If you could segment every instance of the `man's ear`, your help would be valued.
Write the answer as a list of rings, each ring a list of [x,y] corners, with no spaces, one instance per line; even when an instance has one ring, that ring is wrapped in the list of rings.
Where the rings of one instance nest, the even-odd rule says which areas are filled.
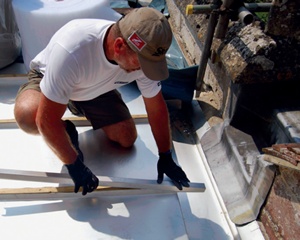
[[[119,54],[123,54],[126,50],[126,44],[124,39],[120,37],[119,37],[115,39],[114,44],[114,49],[115,53]]]

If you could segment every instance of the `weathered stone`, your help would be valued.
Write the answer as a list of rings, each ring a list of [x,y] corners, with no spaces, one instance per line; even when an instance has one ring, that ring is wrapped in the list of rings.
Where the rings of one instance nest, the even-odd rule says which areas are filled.
[[[229,29],[227,37],[221,46],[222,49],[217,51],[220,53],[220,58],[229,75],[234,83],[253,83],[271,81],[268,78],[272,73],[266,74],[267,71],[272,71],[274,67],[275,63],[270,59],[266,55],[276,47],[276,42],[271,38],[264,34],[258,23],[254,23],[254,24],[243,26],[236,24]],[[266,73],[262,76],[262,72]]]
[[[300,188],[300,172],[295,170],[291,170],[283,167],[279,169],[281,174],[277,176],[272,189],[269,195],[266,205],[263,210],[260,217],[263,224],[268,235],[269,239],[285,239],[294,240],[298,239],[298,233],[300,228],[299,203],[300,201],[298,192]]]
[[[215,54],[213,62],[216,63],[216,59],[220,61],[231,81],[235,83],[261,83],[291,80],[299,78],[300,74],[299,64],[300,58],[298,36],[299,26],[298,22],[300,15],[297,0],[290,0],[288,1],[277,1],[280,6],[280,12],[276,12],[276,7],[272,8],[275,12],[270,11],[270,16],[276,16],[275,20],[269,21],[267,30],[266,32],[263,26],[257,17],[254,23],[246,26],[239,22],[229,22],[228,31],[222,44],[219,44],[218,39],[214,39],[212,49]],[[189,63],[193,63],[198,64],[201,56],[201,52],[206,36],[209,14],[196,14],[185,16],[185,9],[188,4],[199,4],[199,1],[190,1],[170,0],[167,2],[172,2],[179,10],[179,14],[171,16],[171,19],[180,17],[180,21],[175,22],[175,26],[178,26],[180,41],[184,47],[183,52]],[[292,29],[281,35],[274,30],[274,35],[269,26],[276,26],[285,28],[291,24]],[[199,41],[192,42],[188,40],[191,34],[187,34],[184,26],[188,26],[190,32],[195,32]],[[213,66],[212,62],[208,61],[208,65],[218,71],[217,66]],[[281,9],[286,9],[294,11],[288,14]],[[200,1],[200,4],[207,4],[213,1]],[[282,20],[285,24],[281,24],[278,19],[284,19],[283,14],[287,21]],[[193,45],[197,44],[201,51],[194,51],[198,48]],[[202,81],[209,85],[207,78]],[[294,34],[292,38],[289,32]],[[182,24],[185,20],[185,25]],[[284,34],[287,35],[282,38]]]
[[[275,36],[287,37],[296,39],[296,41],[300,42],[300,24],[299,26],[300,18],[300,0],[274,0],[272,8],[269,15],[268,23],[266,27],[266,33]]]

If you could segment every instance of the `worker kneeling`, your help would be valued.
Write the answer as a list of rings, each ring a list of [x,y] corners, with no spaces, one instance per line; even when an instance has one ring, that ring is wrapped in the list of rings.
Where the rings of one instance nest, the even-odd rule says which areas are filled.
[[[29,81],[21,87],[17,95],[14,112],[16,120],[20,128],[29,134],[41,134],[49,146],[65,165],[75,184],[75,193],[81,186],[83,195],[96,189],[99,183],[98,179],[84,163],[84,157],[79,147],[77,130],[71,121],[63,121],[62,117],[68,107],[73,114],[85,116],[91,123],[94,130],[102,129],[109,139],[118,143],[125,148],[133,145],[137,137],[136,127],[129,111],[116,89],[135,80],[142,94],[152,132],[158,148],[159,158],[157,165],[158,175],[157,182],[161,184],[165,173],[174,183],[178,189],[189,186],[189,181],[183,170],[173,161],[171,151],[171,137],[168,110],[162,95],[160,81],[168,78],[168,70],[165,55],[170,46],[172,39],[172,33],[167,19],[158,11],[152,8],[143,7],[133,10],[117,22],[98,19],[80,19],[72,20],[55,33],[46,47],[30,63]]]

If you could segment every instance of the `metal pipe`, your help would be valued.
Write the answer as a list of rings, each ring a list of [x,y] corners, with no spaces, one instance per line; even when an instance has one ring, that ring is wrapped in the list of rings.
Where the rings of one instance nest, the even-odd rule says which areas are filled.
[[[219,39],[224,39],[227,31],[230,18],[228,14],[224,13],[226,14],[221,14],[219,19],[218,24],[216,29],[216,33],[215,37]]]
[[[208,14],[213,10],[217,9],[218,7],[218,5],[213,4],[209,4],[207,5],[187,5],[186,10],[186,15],[195,14]],[[244,7],[250,11],[251,12],[269,12],[270,8],[272,7],[272,3],[244,3]],[[222,6],[225,7],[224,3]],[[228,5],[227,3],[226,6]]]
[[[249,11],[254,12],[269,12],[269,11],[273,4],[271,3],[244,3],[244,5]]]
[[[238,16],[241,21],[242,22],[246,25],[247,25],[253,22],[254,17],[253,16],[251,12],[247,9],[244,7],[240,7],[238,10]]]
[[[196,90],[200,90],[202,85],[205,72],[209,56],[210,56],[211,49],[211,45],[213,40],[215,29],[218,21],[219,13],[215,10],[211,12],[208,25],[204,47],[201,57],[199,66],[197,74],[196,85]]]
[[[223,4],[222,3],[221,10],[222,8],[225,9],[229,9],[233,4],[236,0],[222,0]]]
[[[227,31],[230,18],[229,15],[227,11],[232,4],[233,4],[234,0],[224,0],[223,3],[220,8],[220,16],[217,27],[216,32],[216,38],[221,39],[225,38],[225,36]]]
[[[206,4],[204,5],[187,5],[186,10],[186,15],[197,14],[210,14],[212,10],[220,8],[218,7],[220,6],[213,4]]]

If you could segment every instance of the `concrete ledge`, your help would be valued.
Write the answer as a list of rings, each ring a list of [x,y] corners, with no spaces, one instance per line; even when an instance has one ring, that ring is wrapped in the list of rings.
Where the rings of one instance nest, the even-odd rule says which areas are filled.
[[[276,143],[287,143],[292,142],[299,143],[300,141],[300,110],[281,110],[277,109],[274,114],[275,122],[273,127],[274,129],[274,133],[276,133]]]
[[[168,8],[170,15],[169,21],[173,31],[175,39],[176,39],[189,65],[195,65],[199,64],[200,60],[201,52],[200,48],[201,44],[198,38],[196,33],[182,11],[174,0],[166,0]]]

